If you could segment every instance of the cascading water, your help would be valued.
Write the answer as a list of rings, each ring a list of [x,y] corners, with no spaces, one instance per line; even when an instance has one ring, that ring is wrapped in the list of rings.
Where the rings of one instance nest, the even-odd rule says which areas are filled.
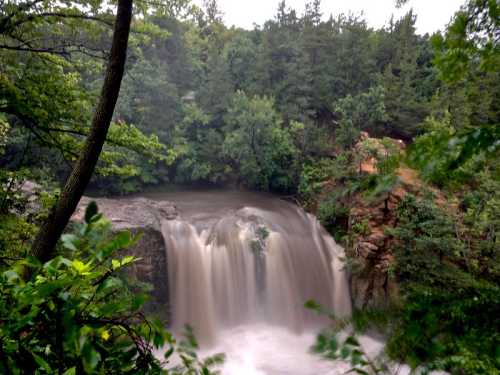
[[[292,365],[294,374],[325,373],[307,362],[317,360],[306,353],[313,340],[313,333],[325,323],[320,317],[304,308],[304,302],[313,299],[339,316],[350,315],[351,305],[347,282],[340,259],[343,251],[325,231],[316,218],[292,204],[271,196],[237,192],[190,192],[165,194],[161,198],[173,201],[179,209],[181,218],[163,222],[162,229],[167,248],[172,328],[174,332],[180,332],[185,324],[191,325],[204,348],[226,352],[228,359],[225,374],[267,374],[288,373],[280,363],[279,371],[259,362],[266,359],[252,357],[263,347],[287,352],[294,344],[300,364]],[[248,344],[255,348],[238,352]],[[231,354],[244,357],[231,361]],[[301,360],[298,354],[302,348],[302,357],[310,356]],[[303,372],[297,366],[306,366]]]

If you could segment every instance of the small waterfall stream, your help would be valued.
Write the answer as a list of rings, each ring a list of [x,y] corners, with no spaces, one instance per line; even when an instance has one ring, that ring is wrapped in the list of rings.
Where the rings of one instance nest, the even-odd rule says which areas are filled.
[[[226,352],[229,362],[223,374],[273,374],[290,372],[272,369],[260,371],[267,365],[260,365],[261,358],[247,358],[265,347],[286,352],[292,350],[301,364],[285,363],[283,369],[287,366],[304,366],[308,360],[317,361],[307,352],[314,339],[314,333],[326,323],[322,318],[304,308],[305,301],[313,299],[339,316],[347,316],[352,312],[347,280],[340,261],[344,251],[322,227],[316,218],[290,203],[272,196],[242,192],[191,192],[166,194],[161,198],[173,201],[180,210],[179,219],[162,222],[162,231],[167,247],[172,326],[173,332],[180,332],[185,324],[191,325],[203,348]],[[324,373],[308,365],[304,372],[297,368],[291,373],[300,374]],[[232,351],[235,357],[243,355],[246,359],[231,360]],[[254,346],[239,352],[246,345]],[[302,347],[303,359],[298,355]]]

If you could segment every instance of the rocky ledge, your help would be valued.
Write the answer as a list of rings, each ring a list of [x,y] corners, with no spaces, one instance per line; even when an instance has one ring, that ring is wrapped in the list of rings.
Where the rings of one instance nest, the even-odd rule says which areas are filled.
[[[427,192],[431,191],[435,197],[436,203],[447,206],[446,200],[441,192],[425,184],[419,177],[416,171],[405,166],[401,165],[396,171],[398,182],[386,195],[386,199],[378,200],[367,200],[359,192],[352,197],[349,219],[349,228],[361,223],[364,231],[355,235],[350,248],[346,249],[348,253],[355,261],[359,270],[356,274],[351,276],[351,291],[354,304],[359,307],[386,307],[393,300],[398,298],[399,289],[397,284],[393,278],[389,277],[391,267],[394,263],[394,257],[392,251],[395,245],[395,239],[388,233],[387,228],[393,228],[397,226],[396,210],[399,204],[407,194],[422,196]],[[367,133],[362,133],[362,137],[356,147],[357,151],[361,149],[364,144],[368,143],[381,154],[387,153],[384,145],[378,138],[370,138]],[[360,173],[372,174],[377,172],[377,162],[374,157],[368,156],[360,163]],[[392,140],[395,146],[403,151],[405,146],[401,140]]]
[[[169,296],[168,287],[166,246],[161,231],[161,221],[166,220],[173,220],[179,215],[173,203],[165,201],[153,201],[145,198],[115,199],[95,198],[83,197],[80,202],[73,216],[71,221],[82,221],[88,204],[92,201],[96,202],[99,208],[99,212],[103,213],[112,223],[115,231],[128,230],[134,233],[142,233],[142,237],[132,248],[125,250],[123,254],[132,255],[141,259],[130,268],[130,274],[140,281],[152,285],[151,299],[146,306],[146,311],[155,315],[166,321],[168,317],[168,306]]]

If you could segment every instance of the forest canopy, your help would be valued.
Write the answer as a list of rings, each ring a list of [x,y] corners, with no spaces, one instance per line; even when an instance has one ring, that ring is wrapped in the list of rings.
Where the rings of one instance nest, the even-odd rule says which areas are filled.
[[[204,11],[186,1],[170,1],[153,6],[139,1],[136,5],[125,77],[115,117],[93,187],[125,193],[150,185],[168,182],[234,184],[267,190],[296,192],[303,164],[329,155],[331,141],[346,147],[360,131],[367,130],[375,136],[390,136],[408,141],[424,131],[422,122],[449,103],[449,111],[464,110],[450,95],[458,95],[458,86],[441,82],[434,60],[445,61],[444,55],[437,55],[432,45],[439,36],[417,35],[415,27],[416,16],[412,12],[378,30],[372,29],[360,15],[340,15],[327,17],[322,13],[320,1],[311,1],[302,15],[281,2],[274,18],[250,31],[225,26],[216,1],[208,2]],[[1,106],[2,118],[9,124],[11,141],[1,164],[12,170],[34,163],[49,174],[64,178],[85,137],[101,79],[111,31],[112,10],[101,3],[73,2],[61,4],[49,2],[22,3],[8,2],[2,9],[1,35],[2,39]],[[231,115],[236,111],[245,111],[243,97],[251,101],[269,101],[272,120],[261,129],[251,129],[251,122]],[[241,151],[232,131],[252,134],[260,139],[278,137],[270,143],[283,151],[269,150],[265,144],[249,150],[253,160],[242,166]],[[481,98],[483,113],[491,113],[489,102],[494,102],[497,76],[493,71],[489,94]],[[276,175],[280,183],[270,184],[269,175]],[[470,122],[461,116],[457,128]],[[251,175],[268,176],[257,180]]]

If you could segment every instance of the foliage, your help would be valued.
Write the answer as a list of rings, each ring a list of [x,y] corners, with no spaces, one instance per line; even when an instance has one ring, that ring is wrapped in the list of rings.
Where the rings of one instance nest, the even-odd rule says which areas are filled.
[[[469,0],[455,16],[444,35],[436,34],[432,40],[435,52],[434,63],[438,70],[443,81],[443,93],[439,93],[439,105],[444,104],[442,98],[448,105],[448,112],[441,115],[439,119],[445,123],[440,132],[434,128],[434,134],[426,134],[414,150],[420,167],[425,168],[435,182],[437,174],[442,182],[446,182],[445,174],[451,171],[452,179],[469,161],[483,157],[493,158],[498,156],[500,144],[500,112],[498,106],[498,85],[500,61],[499,33],[500,7],[497,1],[487,0]]]
[[[350,207],[340,200],[347,191],[348,190],[340,190],[342,191],[335,192],[331,194],[325,199],[321,201],[318,210],[318,217],[322,224],[329,232],[333,234],[336,240],[341,240],[347,233],[348,221],[350,213]]]
[[[208,181],[214,183],[219,183],[224,180],[226,169],[220,160],[222,152],[223,135],[216,129],[210,127],[211,117],[194,104],[189,104],[185,106],[185,116],[183,120],[176,128],[175,143],[175,147],[181,155],[176,166],[176,173],[175,180],[178,182],[193,182]]]
[[[327,360],[334,361],[338,360],[349,361],[352,368],[345,373],[352,373],[364,375],[375,374],[391,374],[391,370],[387,364],[379,358],[370,358],[358,340],[355,333],[348,327],[352,319],[338,319],[332,314],[326,311],[314,301],[306,301],[305,307],[321,315],[328,315],[332,323],[330,328],[325,329],[317,335],[315,344],[311,348],[311,352],[319,355]]]
[[[353,146],[358,139],[360,131],[374,128],[378,122],[384,121],[386,116],[384,100],[384,88],[380,86],[370,88],[367,92],[359,94],[353,97],[350,95],[337,101],[335,108],[336,112],[340,113],[342,119],[337,130],[337,142],[344,147],[348,148]]]
[[[10,127],[7,121],[2,117],[0,117],[0,155],[4,152],[4,148],[7,142],[7,137],[9,130]]]
[[[188,337],[179,343],[163,327],[162,322],[145,318],[140,309],[148,296],[134,288],[124,276],[125,268],[138,260],[132,256],[119,256],[118,251],[131,245],[139,239],[128,232],[110,233],[111,224],[99,214],[95,205],[89,205],[85,216],[87,221],[76,227],[74,232],[62,236],[63,253],[45,264],[39,264],[35,259],[25,258],[4,269],[0,279],[0,333],[2,337],[0,368],[3,373],[23,374],[40,373],[62,373],[66,374],[85,373],[129,374],[164,373],[180,374],[189,373],[210,374],[209,368],[221,361],[222,357],[218,356],[201,361],[192,350],[197,348],[192,332],[188,330]],[[176,366],[171,371],[163,368],[176,349],[182,359],[182,365]],[[159,349],[166,345],[170,347],[163,361],[155,358],[154,349]],[[23,274],[27,266],[30,270],[31,278],[24,281]]]
[[[435,73],[431,63],[432,53],[428,47],[428,41],[415,33],[416,17],[411,10],[402,19],[390,24],[387,36],[388,40],[384,42],[381,52],[382,83],[385,90],[385,107],[387,114],[387,121],[383,125],[381,134],[409,141],[419,132],[419,125],[428,114],[430,109],[430,100],[436,89],[435,80]]]
[[[225,27],[216,1],[208,2],[203,10],[184,0],[153,3],[140,1],[135,7],[136,14],[130,43],[131,47],[121,94],[115,115],[115,123],[91,188],[106,193],[126,193],[139,190],[149,185],[177,182],[194,183],[238,184],[257,189],[298,192],[303,164],[315,163],[331,155],[335,143],[347,146],[356,141],[358,130],[368,130],[379,135],[414,136],[417,123],[427,114],[428,100],[436,90],[431,66],[432,52],[428,38],[416,36],[412,13],[384,29],[372,30],[361,16],[351,14],[323,19],[320,2],[311,2],[302,16],[282,2],[275,18],[250,31]],[[25,144],[28,151],[23,164],[30,163],[40,169],[48,167],[61,181],[79,149],[88,129],[89,117],[98,92],[112,15],[103,2],[91,3],[75,0],[61,4],[51,1],[40,3],[9,2],[0,18],[0,32],[4,41],[0,74],[0,111],[19,136],[7,146],[7,155],[0,162],[12,169],[19,169],[19,159],[12,158]],[[251,144],[251,122],[262,121],[256,146],[263,142],[261,149]],[[246,115],[235,116],[235,106],[246,106]],[[40,42],[42,33],[47,43]],[[268,146],[275,143],[275,150]]]
[[[483,71],[497,71],[500,64],[500,47],[498,43],[500,35],[500,6],[496,0],[469,0],[455,16],[444,36],[439,34],[435,35],[432,41],[437,51],[435,62],[440,71],[442,77],[447,80],[457,80],[467,75],[471,68],[479,63],[479,68]]]
[[[393,233],[400,242],[395,251],[396,257],[396,264],[398,279],[403,282],[417,282],[430,285],[443,286],[448,282],[447,274],[442,271],[447,259],[461,259],[465,254],[464,244],[456,237],[457,225],[453,218],[441,211],[430,199],[418,200],[414,195],[407,195],[400,204],[397,211],[398,225]],[[422,269],[427,270],[423,275]]]
[[[323,158],[312,162],[310,161],[303,164],[298,190],[302,201],[307,204],[311,204],[321,192],[326,181],[334,176],[340,163],[327,158]]]
[[[500,223],[498,217],[498,208],[500,200],[499,190],[500,186],[499,167],[498,163],[495,167],[491,167],[480,173],[478,177],[478,185],[476,190],[470,191],[463,195],[460,205],[463,212],[463,217],[465,228],[464,235],[468,238],[469,244],[468,250],[470,255],[467,260],[467,266],[470,271],[482,276],[491,280],[498,280],[500,276],[500,269],[498,260],[500,256],[499,243]]]
[[[28,253],[28,245],[30,240],[36,232],[36,227],[25,218],[19,217],[13,214],[1,214],[0,219],[0,269],[9,264],[9,261],[21,259],[24,255]]]
[[[389,341],[387,348],[389,354],[414,366],[424,364],[431,369],[444,369],[452,373],[475,374],[496,374],[500,366],[498,359],[498,349],[499,341],[497,316],[499,312],[499,288],[490,284],[481,283],[457,286],[454,282],[453,286],[458,287],[456,291],[422,288],[416,288],[410,291],[405,301],[405,309],[397,327]]]
[[[75,0],[62,3],[51,1],[20,2],[8,1],[2,4],[0,15],[1,56],[0,81],[0,115],[3,122],[7,121],[11,128],[21,128],[27,131],[28,137],[44,151],[57,150],[68,164],[73,162],[81,149],[83,139],[89,131],[91,113],[98,93],[93,82],[101,80],[102,62],[109,47],[106,37],[110,35],[113,17],[110,7],[102,1],[92,2]],[[156,137],[144,135],[131,125],[123,125],[119,131],[112,131],[100,163],[100,171],[105,174],[134,175],[138,172],[127,161],[130,150],[161,161],[166,150]],[[143,19],[134,23],[134,29],[138,32],[131,44],[147,41],[150,35],[164,36],[163,31]],[[151,13],[152,8],[138,4],[135,8],[137,14]],[[35,157],[34,167],[45,167],[44,160]],[[48,164],[55,172],[59,172],[56,166]],[[27,152],[39,152],[34,146]],[[161,2],[154,8],[160,11]],[[114,127],[120,126],[119,121]]]
[[[277,114],[273,108],[273,102],[267,98],[254,97],[250,98],[242,92],[238,92],[233,98],[225,116],[226,128],[226,136],[222,148],[223,155],[229,160],[229,164],[237,171],[247,186],[259,188],[265,190],[269,189],[287,191],[293,186],[295,176],[289,174],[294,170],[295,156],[297,152],[294,146],[289,133],[282,129]]]
[[[409,154],[409,163],[423,172],[421,174],[431,182],[439,186],[463,184],[471,179],[473,174],[477,171],[477,167],[483,168],[486,160],[496,158],[500,149],[500,127],[493,125],[478,126],[466,131],[456,131],[450,122],[450,116],[446,115],[442,121],[430,117],[426,121],[427,132],[416,139]]]
[[[498,247],[494,239],[483,237],[484,232],[476,234],[467,241],[457,235],[458,229],[456,219],[440,210],[431,200],[418,200],[409,194],[401,203],[398,209],[398,225],[393,232],[399,243],[394,252],[396,257],[396,275],[402,286],[405,299],[401,317],[389,340],[388,348],[389,354],[414,366],[425,364],[430,368],[441,368],[455,373],[459,371],[468,374],[492,374],[497,372],[500,367],[498,359],[498,348],[500,344],[500,337],[497,330],[500,308],[498,276],[494,273],[483,272],[483,267],[495,267],[499,257]],[[466,246],[469,241],[482,241],[488,250],[476,252]]]

